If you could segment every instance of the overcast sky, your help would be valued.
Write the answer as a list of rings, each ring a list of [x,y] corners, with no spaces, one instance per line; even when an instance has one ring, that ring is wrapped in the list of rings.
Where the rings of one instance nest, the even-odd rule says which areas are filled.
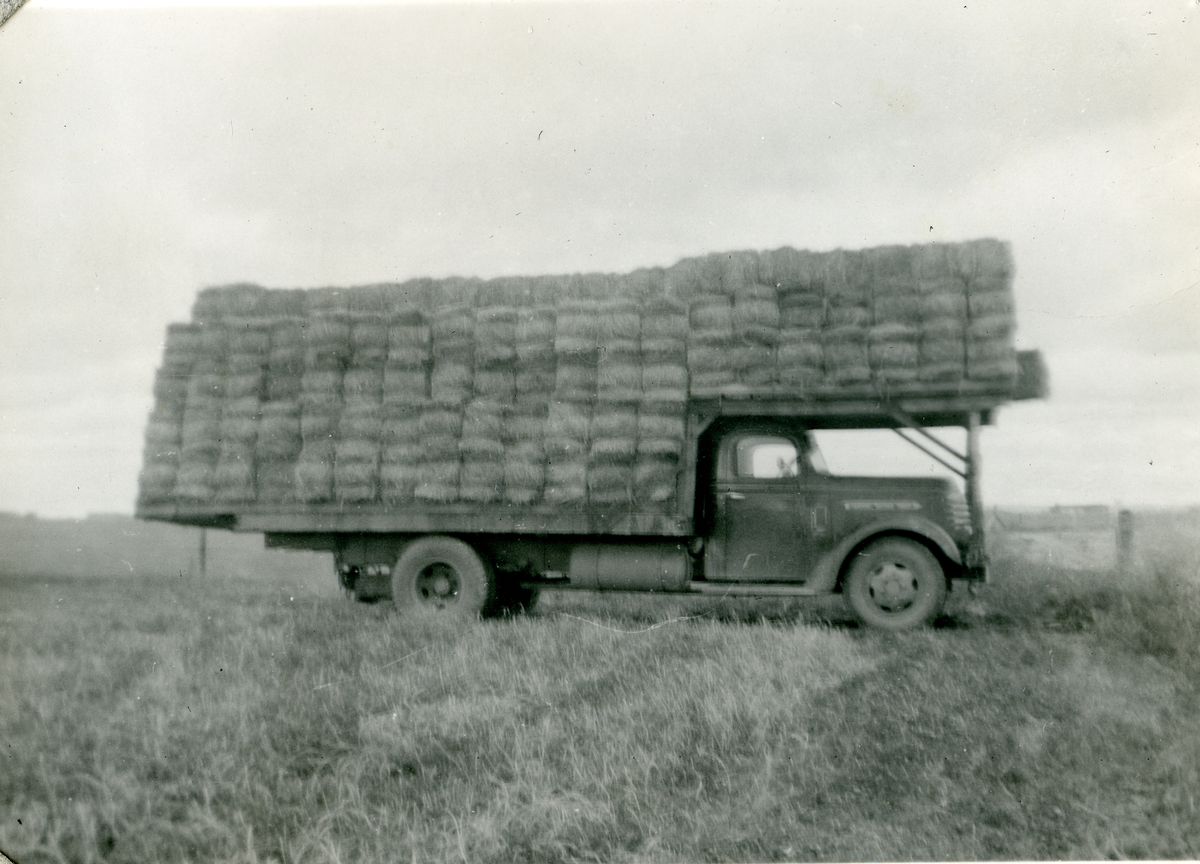
[[[622,271],[714,251],[787,245],[818,250],[993,236],[1012,241],[1017,266],[1018,346],[1043,350],[1053,377],[1050,400],[1005,407],[983,437],[988,504],[1116,503],[1171,506],[1200,503],[1200,56],[1200,10],[1194,2],[549,3],[136,8],[91,8],[30,0],[0,32],[0,510],[67,516],[132,511],[152,382],[167,322],[186,320],[198,288],[245,280],[273,287],[348,285],[427,276]]]

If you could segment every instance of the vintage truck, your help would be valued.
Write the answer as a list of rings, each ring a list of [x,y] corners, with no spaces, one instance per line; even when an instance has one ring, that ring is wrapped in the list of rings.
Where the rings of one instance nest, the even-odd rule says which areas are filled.
[[[423,280],[348,289],[274,290],[242,285],[201,291],[190,323],[169,326],[136,506],[139,518],[265,534],[267,546],[330,551],[340,585],[360,600],[389,599],[404,613],[473,616],[528,609],[543,588],[787,597],[841,592],[864,623],[889,630],[920,626],[940,615],[952,579],[983,580],[987,574],[979,480],[979,431],[1005,402],[1045,395],[1047,377],[1038,353],[1013,350],[1012,256],[1003,242],[979,241],[816,253],[791,249],[717,254],[623,275]],[[890,428],[962,479],[833,476],[814,443],[813,430]],[[965,428],[965,446],[951,446],[936,427]]]

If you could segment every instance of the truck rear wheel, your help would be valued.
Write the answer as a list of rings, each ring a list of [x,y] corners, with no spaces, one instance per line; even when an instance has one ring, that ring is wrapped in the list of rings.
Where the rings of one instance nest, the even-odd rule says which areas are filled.
[[[871,543],[856,554],[846,576],[843,591],[853,612],[867,625],[889,630],[901,630],[930,624],[941,612],[946,599],[947,590],[945,574],[938,562],[926,547],[914,541],[900,538],[887,538]]]
[[[395,606],[402,614],[453,617],[466,619],[477,618],[495,603],[495,583],[492,568],[470,545],[456,538],[441,536],[427,536],[414,541],[404,548],[392,572],[392,598]]]

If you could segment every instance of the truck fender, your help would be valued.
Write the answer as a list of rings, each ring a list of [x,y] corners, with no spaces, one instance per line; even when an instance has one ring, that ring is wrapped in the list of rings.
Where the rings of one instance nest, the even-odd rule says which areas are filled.
[[[918,516],[898,514],[865,525],[848,535],[835,547],[820,557],[816,563],[809,585],[821,591],[831,591],[836,588],[845,562],[853,550],[877,536],[895,534],[914,536],[933,545],[943,558],[958,566],[962,564],[961,553],[951,537],[943,528],[930,520]]]

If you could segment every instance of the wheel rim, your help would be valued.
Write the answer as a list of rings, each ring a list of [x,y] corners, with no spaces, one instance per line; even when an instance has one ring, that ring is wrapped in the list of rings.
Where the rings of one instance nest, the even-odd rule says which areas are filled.
[[[458,602],[462,591],[462,582],[456,569],[444,562],[435,562],[422,569],[418,575],[415,583],[416,595],[422,603],[434,608],[443,609]]]
[[[916,574],[901,562],[892,560],[884,562],[874,569],[867,580],[867,589],[872,602],[882,611],[894,613],[903,611],[911,607],[919,595],[919,587]]]

